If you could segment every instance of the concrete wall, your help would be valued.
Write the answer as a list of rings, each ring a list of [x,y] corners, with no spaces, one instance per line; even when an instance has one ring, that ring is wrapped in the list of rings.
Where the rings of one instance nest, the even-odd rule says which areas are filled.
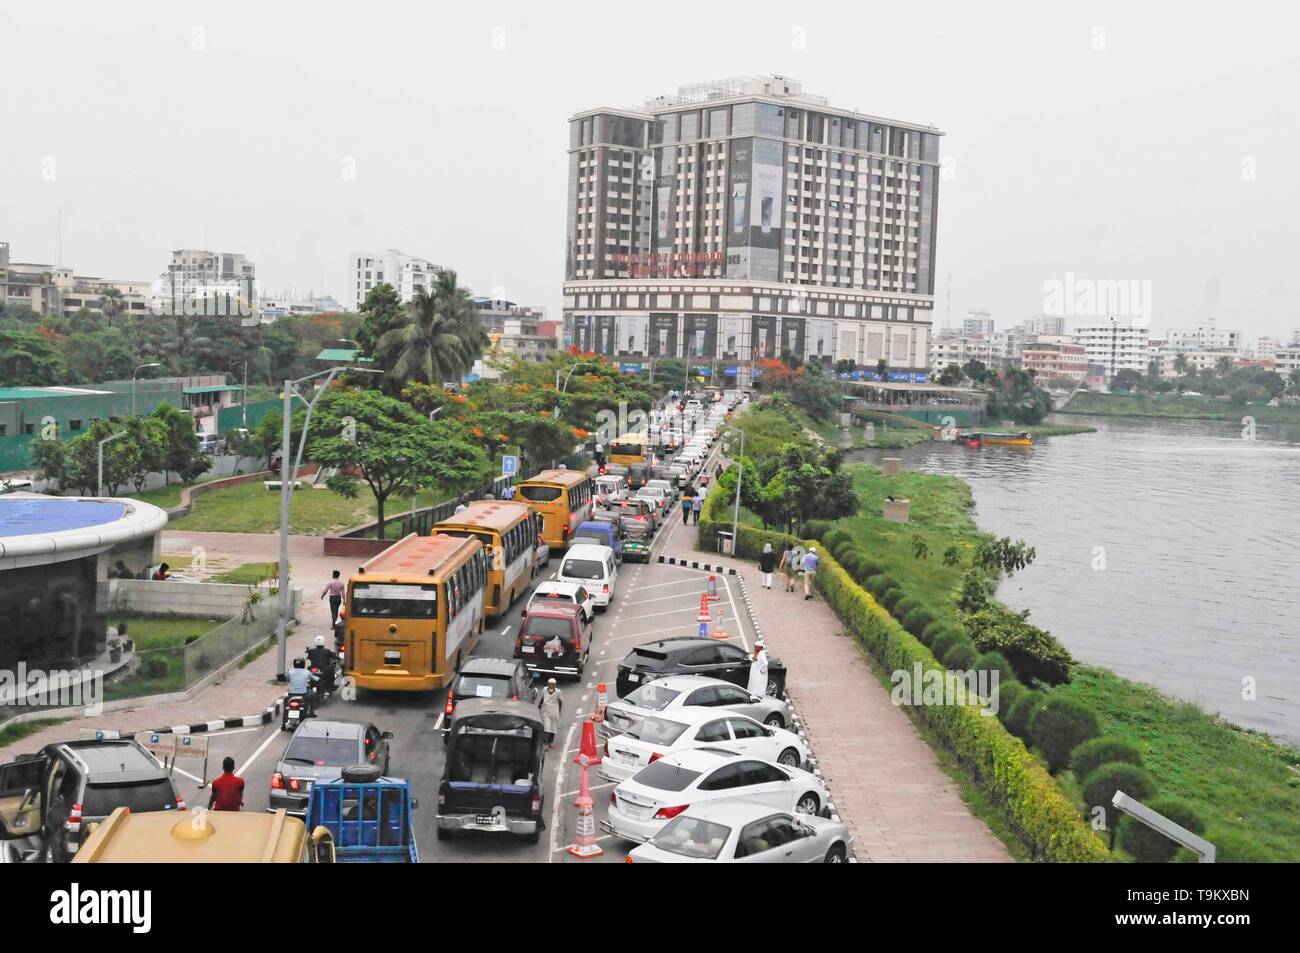
[[[246,585],[190,582],[169,580],[161,581],[126,579],[111,579],[106,582],[105,611],[111,615],[122,612],[164,615],[207,616],[226,618],[240,614],[249,596],[249,589]],[[291,589],[291,615],[297,619],[302,599],[301,586]],[[269,587],[261,586],[263,598],[272,598]]]

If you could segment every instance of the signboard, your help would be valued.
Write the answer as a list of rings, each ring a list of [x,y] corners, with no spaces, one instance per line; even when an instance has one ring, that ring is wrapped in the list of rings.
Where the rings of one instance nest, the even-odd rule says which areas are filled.
[[[781,322],[781,329],[780,352],[782,356],[789,355],[800,360],[805,356],[805,339],[807,321],[802,318],[784,317]]]
[[[674,357],[677,353],[677,336],[678,316],[674,314],[652,314],[650,324],[649,355],[659,357]]]
[[[751,320],[751,359],[756,360],[762,358],[775,358],[777,353],[776,317],[754,315]]]
[[[625,373],[639,373],[642,365],[634,363],[622,362],[620,365],[620,370]]]
[[[508,477],[512,477],[518,473],[518,457],[515,455],[505,455],[502,459],[502,474]]]
[[[683,318],[683,356],[712,358],[715,354],[717,340],[717,317],[713,315],[695,314],[685,314]]]
[[[152,732],[147,734],[138,734],[134,737],[161,762],[174,755],[176,736],[170,733],[162,733]]]
[[[647,354],[649,319],[648,315],[637,315],[624,315],[619,318],[619,328],[617,338],[617,354],[625,356],[639,356]]]
[[[106,729],[80,728],[78,732],[79,740],[87,741],[92,741],[115,740],[121,737],[120,733],[116,730]]]
[[[208,735],[172,735],[174,742],[175,757],[190,757],[208,759]]]

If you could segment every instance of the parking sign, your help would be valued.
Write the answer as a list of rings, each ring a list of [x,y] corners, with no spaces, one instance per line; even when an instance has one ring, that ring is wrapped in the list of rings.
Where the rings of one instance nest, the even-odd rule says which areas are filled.
[[[518,472],[518,457],[514,455],[504,455],[502,462],[502,475],[509,477],[513,477]]]

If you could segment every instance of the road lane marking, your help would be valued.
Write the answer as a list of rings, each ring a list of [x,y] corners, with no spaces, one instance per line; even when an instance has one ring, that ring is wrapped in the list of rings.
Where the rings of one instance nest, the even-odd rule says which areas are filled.
[[[275,726],[269,735],[244,764],[237,769],[236,774],[243,776],[246,772],[250,765],[254,763],[277,736],[281,734],[281,730],[279,726]]]
[[[697,580],[689,578],[684,578],[668,582],[652,584],[650,585],[640,586],[638,591],[642,591],[652,589],[675,585],[690,584],[697,584]],[[698,572],[699,570],[689,570],[689,567],[678,566],[672,568],[687,569],[690,571]],[[637,603],[628,603],[631,604],[639,604]]]
[[[563,801],[563,795],[560,790],[566,769],[565,761],[575,732],[578,725],[575,721],[570,727],[563,745],[560,763],[557,767],[554,782],[554,791],[550,837],[550,848],[553,855],[557,850],[556,841],[559,831],[559,820],[561,808]]]
[[[178,773],[192,780],[198,784],[201,790],[205,785],[204,781],[200,778],[180,768],[173,765],[171,769],[174,773]]]
[[[625,604],[629,606],[642,605],[662,601],[686,598],[692,596],[697,596],[708,590],[700,590],[697,592],[685,593],[681,593],[630,602]],[[695,580],[683,580],[694,584]]]

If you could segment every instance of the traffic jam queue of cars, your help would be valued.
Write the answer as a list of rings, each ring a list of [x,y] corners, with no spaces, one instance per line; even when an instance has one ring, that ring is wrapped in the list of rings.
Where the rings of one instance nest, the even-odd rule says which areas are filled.
[[[409,535],[358,567],[347,582],[330,683],[346,677],[362,699],[373,693],[437,693],[446,758],[435,799],[439,840],[470,832],[513,835],[535,844],[546,825],[542,776],[557,726],[548,711],[546,679],[580,680],[591,661],[596,616],[617,601],[621,566],[627,559],[649,560],[650,542],[667,519],[677,493],[699,475],[727,406],[717,402],[707,415],[683,406],[679,419],[695,429],[666,468],[647,439],[614,442],[605,474],[550,469],[516,485],[514,501],[480,500],[431,528],[430,536]],[[829,795],[821,780],[807,770],[809,748],[793,730],[781,660],[769,659],[765,686],[751,686],[751,655],[731,642],[672,637],[636,646],[617,664],[616,695],[598,726],[601,778],[614,784],[601,828],[633,847],[630,862],[845,862],[853,849],[847,827],[826,817]],[[225,860],[413,862],[418,859],[411,812],[419,803],[409,782],[390,776],[392,734],[367,721],[327,720],[314,711],[330,697],[326,691],[299,698],[303,714],[271,777],[268,813],[219,814],[197,835],[170,775],[137,740],[87,740],[51,745],[0,768],[0,863]],[[510,658],[473,654],[488,620],[502,617],[525,597]],[[542,553],[563,553],[551,578],[538,580]]]

